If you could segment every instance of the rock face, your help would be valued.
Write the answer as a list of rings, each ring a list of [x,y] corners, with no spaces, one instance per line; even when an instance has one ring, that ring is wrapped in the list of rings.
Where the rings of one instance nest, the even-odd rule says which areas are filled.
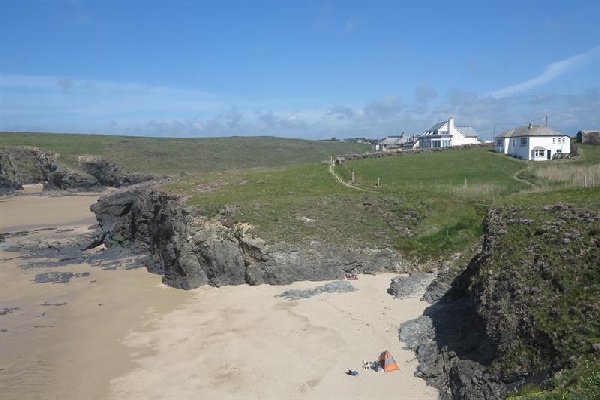
[[[95,212],[104,236],[104,241],[107,245],[128,244],[150,252],[155,262],[148,269],[152,272],[163,274],[163,281],[173,287],[189,289],[205,285],[221,286],[247,283],[252,285],[267,284],[286,284],[300,280],[326,280],[343,278],[345,272],[373,273],[386,270],[399,271],[408,267],[399,265],[397,255],[390,250],[360,251],[339,251],[322,243],[313,243],[311,247],[300,251],[285,244],[268,244],[251,234],[251,226],[241,223],[231,224],[215,219],[207,219],[197,214],[180,199],[166,194],[154,188],[152,184],[142,184],[103,196],[91,209]]]
[[[154,179],[154,176],[145,174],[131,174],[125,173],[112,162],[97,157],[83,156],[79,159],[80,165],[85,172],[76,171],[58,163],[58,154],[48,152],[32,147],[2,147],[0,151],[0,194],[10,193],[23,189],[24,184],[44,183],[44,190],[62,190],[74,192],[102,191],[106,186],[119,187],[143,182]]]
[[[118,188],[148,181],[157,178],[154,176],[149,174],[131,173],[126,173],[114,163],[108,160],[99,157],[87,155],[89,156],[80,156],[78,160],[79,165],[90,175],[97,179],[99,183],[105,186]]]
[[[31,147],[10,147],[8,148],[0,148],[0,193],[8,193],[22,189],[24,184],[42,183],[47,180],[48,175],[57,170],[55,154],[43,152],[38,149]]]
[[[500,399],[526,383],[541,383],[554,373],[578,361],[592,357],[597,339],[594,332],[600,331],[600,275],[597,268],[600,257],[600,212],[559,203],[554,205],[531,207],[508,206],[490,209],[484,221],[485,235],[482,248],[462,272],[440,274],[424,297],[435,301],[420,318],[403,324],[399,332],[400,337],[417,355],[419,362],[417,374],[439,389],[443,399]],[[448,291],[439,299],[439,289],[450,286]]]
[[[71,192],[95,192],[102,191],[104,188],[94,177],[64,168],[60,168],[55,171],[48,174],[47,177],[46,182],[44,182],[44,190],[65,190]]]

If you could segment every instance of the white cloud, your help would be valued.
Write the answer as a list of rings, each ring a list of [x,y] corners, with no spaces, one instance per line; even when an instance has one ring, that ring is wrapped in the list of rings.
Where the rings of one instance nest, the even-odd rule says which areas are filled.
[[[433,87],[429,83],[425,81],[420,81],[417,85],[415,89],[415,97],[418,102],[426,102],[436,97],[437,97],[437,93]]]
[[[45,131],[189,137],[247,135],[267,135],[318,139],[354,137],[377,137],[404,132],[408,134],[419,133],[438,122],[454,116],[458,125],[472,125],[481,135],[490,137],[496,122],[520,121],[524,122],[547,114],[552,124],[570,134],[578,130],[600,126],[600,116],[597,111],[600,103],[600,86],[596,83],[590,84],[587,92],[569,95],[545,92],[513,97],[482,95],[475,92],[456,88],[439,95],[425,80],[417,84],[413,93],[409,92],[410,102],[396,93],[366,100],[361,103],[340,102],[335,104],[325,104],[317,99],[276,99],[232,97],[192,90],[138,83],[80,79],[68,77],[0,75],[0,130],[19,131]],[[568,70],[581,61],[568,59],[548,67],[554,74]]]
[[[526,81],[500,89],[490,93],[490,96],[497,98],[509,97],[529,90],[542,85],[576,69],[585,62],[600,53],[600,45],[585,52],[548,64],[540,74]]]

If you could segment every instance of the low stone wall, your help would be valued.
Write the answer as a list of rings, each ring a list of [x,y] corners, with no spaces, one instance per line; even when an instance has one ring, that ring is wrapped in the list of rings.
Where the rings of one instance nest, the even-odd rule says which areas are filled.
[[[378,152],[373,152],[362,154],[355,154],[336,157],[335,161],[336,165],[349,160],[355,160],[396,156],[403,156],[426,153],[430,153],[444,151],[461,150],[479,147],[487,147],[492,148],[492,144],[487,143],[485,144],[475,144],[438,148],[428,148],[406,149],[401,149]]]

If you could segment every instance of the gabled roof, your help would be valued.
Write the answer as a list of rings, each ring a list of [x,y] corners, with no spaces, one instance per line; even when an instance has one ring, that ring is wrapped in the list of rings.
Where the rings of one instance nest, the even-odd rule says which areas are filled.
[[[532,125],[530,126],[522,126],[515,129],[508,130],[499,135],[495,136],[498,138],[519,137],[548,137],[567,136],[562,133],[542,125]]]
[[[444,121],[436,124],[427,130],[426,132],[433,132],[443,127],[449,121]]]
[[[514,129],[510,129],[502,133],[495,136],[497,138],[508,138],[513,136],[514,134]]]
[[[378,144],[387,146],[400,145],[406,142],[408,138],[405,138],[403,134],[402,136],[398,137],[387,137],[379,141]]]
[[[596,133],[600,133],[600,130],[581,130],[578,132],[585,134]]]
[[[469,126],[456,126],[455,129],[461,133],[464,137],[477,137],[477,135],[475,129]]]

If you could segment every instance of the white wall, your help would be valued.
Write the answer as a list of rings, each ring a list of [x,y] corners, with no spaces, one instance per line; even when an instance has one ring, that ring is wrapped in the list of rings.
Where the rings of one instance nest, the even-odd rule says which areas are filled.
[[[496,153],[497,152],[501,152],[504,154],[508,154],[510,142],[510,138],[496,138],[495,141],[496,141],[494,144]],[[499,146],[498,141],[502,141],[500,145]]]
[[[551,150],[551,159],[557,152],[564,153],[570,153],[570,141],[568,136],[546,137],[537,137],[513,137],[508,140],[508,146],[504,146],[508,154],[522,159],[540,161],[548,159],[547,154],[547,150]],[[535,157],[532,153],[534,147],[538,146],[546,149],[543,156]],[[526,145],[521,145],[521,139],[523,138],[527,139]]]

